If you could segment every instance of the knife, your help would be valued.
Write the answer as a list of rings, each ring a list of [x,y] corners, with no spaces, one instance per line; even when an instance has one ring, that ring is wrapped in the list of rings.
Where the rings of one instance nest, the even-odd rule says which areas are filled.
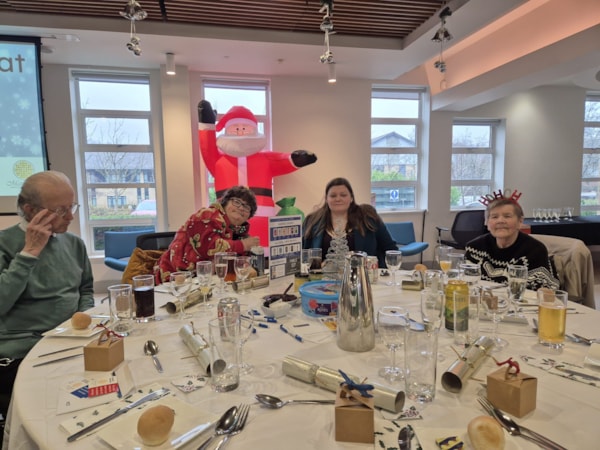
[[[584,379],[586,379],[592,381],[600,381],[600,377],[598,377],[581,372],[576,371],[569,369],[567,369],[561,366],[554,366],[553,368],[560,371],[571,375],[578,376]]]
[[[83,353],[78,353],[80,354],[76,354],[63,357],[52,360],[39,363],[32,365],[32,367],[36,367],[43,366],[49,364],[66,360],[77,357],[83,356]]]
[[[73,442],[89,434],[101,426],[116,418],[132,409],[136,408],[145,402],[159,398],[169,393],[169,389],[163,388],[148,394],[136,401],[124,407],[119,409],[113,413],[73,434],[67,438],[67,442]]]
[[[59,353],[67,351],[76,349],[81,348],[84,346],[82,345],[78,345],[80,346],[76,346],[58,350],[51,352],[38,355],[38,357],[43,357]]]

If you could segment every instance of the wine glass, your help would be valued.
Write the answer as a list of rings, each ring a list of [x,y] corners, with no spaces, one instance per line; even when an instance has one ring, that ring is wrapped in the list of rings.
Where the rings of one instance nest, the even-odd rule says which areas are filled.
[[[470,286],[476,285],[481,279],[481,267],[479,264],[469,263],[464,263],[460,265],[460,270],[462,278]]]
[[[391,270],[392,274],[392,282],[385,283],[389,286],[396,286],[396,272],[401,265],[402,253],[400,250],[387,250],[385,253],[385,260],[387,267]]]
[[[507,289],[496,289],[494,290],[485,291],[482,297],[482,305],[492,317],[492,321],[493,325],[491,338],[495,344],[492,352],[500,351],[508,345],[507,341],[497,336],[498,324],[509,310],[510,306],[510,296]]]
[[[378,310],[377,316],[378,324],[378,332],[383,342],[390,351],[391,355],[390,366],[383,367],[379,370],[378,374],[391,382],[398,380],[404,379],[404,372],[402,368],[397,366],[396,359],[396,352],[403,347],[406,333],[410,325],[409,318],[409,314],[407,309],[399,306],[384,306]]]
[[[509,265],[507,271],[509,287],[510,292],[515,302],[522,302],[522,297],[525,291],[528,277],[528,270],[527,266],[521,265]]]
[[[246,287],[244,282],[248,277],[250,273],[251,267],[252,269],[251,262],[251,258],[247,256],[240,256],[235,259],[234,266],[238,281],[241,281],[240,285],[242,288],[241,295],[246,294]]]
[[[219,280],[219,294],[221,295],[225,293],[225,278],[228,269],[227,252],[219,252],[215,254],[214,259],[215,272]]]
[[[179,317],[181,320],[191,317],[191,314],[185,312],[185,301],[192,285],[192,273],[189,271],[178,271],[170,274],[170,286],[171,292],[178,300],[180,304],[180,312]]]
[[[203,295],[203,302],[202,307],[205,311],[212,307],[212,305],[207,303],[207,297],[210,290],[210,284],[212,279],[213,269],[213,263],[210,261],[198,261],[196,264],[196,269],[197,277],[202,295]]]
[[[241,317],[240,318],[240,329],[239,350],[238,365],[240,374],[247,374],[251,373],[254,367],[250,363],[243,361],[243,347],[244,345],[252,334],[254,329],[254,315],[250,313]],[[250,309],[248,305],[240,304],[240,311],[247,311]]]
[[[445,277],[448,271],[451,267],[451,262],[449,256],[453,248],[449,246],[439,246],[437,254],[439,266]]]

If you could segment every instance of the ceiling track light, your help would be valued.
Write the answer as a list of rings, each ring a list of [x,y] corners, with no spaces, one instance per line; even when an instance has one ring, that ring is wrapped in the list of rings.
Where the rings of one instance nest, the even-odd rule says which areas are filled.
[[[175,63],[174,54],[169,52],[170,53],[166,53],[166,74],[172,76],[176,75]]]
[[[445,74],[447,67],[443,57],[444,43],[450,41],[453,37],[446,27],[446,18],[451,16],[452,12],[449,7],[445,7],[439,14],[441,24],[433,36],[432,41],[436,42],[440,44],[440,50],[439,59],[434,62],[434,67],[438,70],[443,74]]]
[[[135,56],[140,56],[142,52],[140,44],[141,40],[136,34],[135,25],[136,21],[144,20],[148,14],[136,0],[129,0],[122,11],[119,14],[126,19],[130,21],[130,39],[126,46],[129,51],[133,52]]]
[[[330,41],[329,39],[330,35],[335,34],[333,22],[332,20],[333,0],[321,0],[321,7],[319,12],[324,14],[322,21],[320,25],[320,30],[324,32],[324,52],[320,57],[320,62],[328,65],[328,83],[336,83],[336,73],[335,62],[333,57],[333,53],[330,48]]]

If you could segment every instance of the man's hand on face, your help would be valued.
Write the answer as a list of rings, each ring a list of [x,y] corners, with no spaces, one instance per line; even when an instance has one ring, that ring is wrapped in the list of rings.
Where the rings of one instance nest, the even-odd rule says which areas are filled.
[[[52,223],[57,216],[56,214],[45,209],[44,209],[39,212],[30,220],[26,231],[25,240],[23,251],[35,256],[38,256],[45,247],[53,233],[53,228]]]

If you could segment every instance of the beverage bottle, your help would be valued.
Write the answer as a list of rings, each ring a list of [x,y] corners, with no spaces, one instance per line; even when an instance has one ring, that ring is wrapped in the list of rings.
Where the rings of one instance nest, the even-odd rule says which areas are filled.
[[[263,275],[265,270],[265,263],[264,248],[261,246],[255,246],[250,249],[251,254],[252,266],[256,271],[258,276]]]
[[[469,295],[469,289],[468,285],[466,281],[455,279],[449,279],[445,289],[445,297],[444,324],[446,329],[450,330],[454,330],[454,292],[458,292],[464,294],[467,299]],[[465,306],[468,308],[468,301]]]

